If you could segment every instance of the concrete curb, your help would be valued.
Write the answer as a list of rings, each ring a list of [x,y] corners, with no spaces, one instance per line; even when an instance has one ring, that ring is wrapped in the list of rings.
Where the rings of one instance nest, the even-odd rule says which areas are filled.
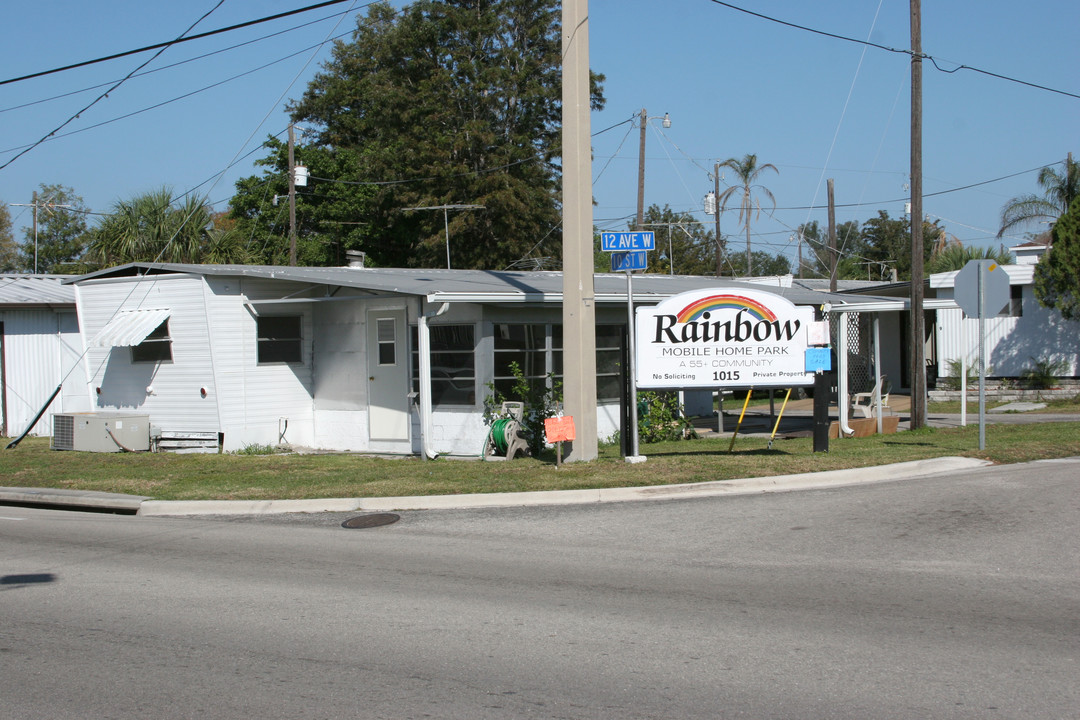
[[[958,457],[945,457],[886,465],[813,473],[659,486],[620,488],[404,497],[242,501],[166,501],[144,500],[137,514],[149,516],[184,516],[191,515],[295,513],[452,509],[605,503],[754,494],[846,486],[929,476],[984,467],[993,464],[987,461]]]
[[[0,502],[19,505],[50,505],[74,507],[112,512],[129,512],[133,514],[140,510],[142,503],[150,499],[145,496],[140,496],[101,492],[57,489],[25,488],[0,488]]]

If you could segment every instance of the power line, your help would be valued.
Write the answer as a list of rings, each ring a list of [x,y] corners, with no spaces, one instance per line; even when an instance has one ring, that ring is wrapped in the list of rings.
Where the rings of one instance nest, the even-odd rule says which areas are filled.
[[[265,69],[322,46],[326,42],[320,42],[259,66],[216,82],[146,107],[65,133],[57,135],[55,131],[45,138],[46,141],[61,139],[94,129],[156,109],[188,98]],[[37,143],[0,150],[0,154],[31,147],[43,141]]]
[[[2,170],[44,142],[64,127],[78,118],[81,114],[95,105],[119,87],[128,79],[163,53],[172,43],[166,43],[156,53],[123,78],[115,83],[107,90],[82,109],[70,117],[49,133],[41,138],[30,146],[24,149],[2,165],[0,165],[0,170]],[[224,3],[226,0],[220,0],[217,4],[186,29],[177,40],[183,37]]]
[[[128,56],[157,49],[163,49],[172,45],[204,38],[286,17],[348,1],[349,0],[328,0],[320,3],[302,8],[206,32],[180,38],[91,60],[81,62],[61,67],[4,80],[0,80],[0,85],[5,85],[61,72]]]
[[[265,35],[249,40],[173,63],[132,75],[132,79],[143,77],[211,57],[305,28],[355,11],[349,9]],[[9,107],[0,108],[0,113],[5,113],[88,92],[109,85],[116,80],[110,81]],[[332,39],[338,39],[346,36],[351,33],[345,33]]]
[[[866,40],[862,40],[801,25],[759,13],[719,0],[709,0],[715,4],[771,22],[807,32],[843,41],[875,48],[889,52],[912,56],[913,52],[909,49],[894,48]],[[963,69],[986,75],[991,77],[1074,98],[1080,99],[1080,94],[1057,89],[1008,76],[980,69],[973,66],[962,64],[951,70],[947,70],[939,66],[936,59],[932,56],[925,53],[919,53],[919,57],[930,61],[938,71],[951,74]]]

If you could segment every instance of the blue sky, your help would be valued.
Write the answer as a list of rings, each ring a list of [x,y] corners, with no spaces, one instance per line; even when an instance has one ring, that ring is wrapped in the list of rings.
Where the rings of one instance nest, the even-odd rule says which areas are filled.
[[[646,108],[650,117],[671,113],[671,129],[651,121],[646,146],[646,204],[669,205],[711,224],[700,208],[715,161],[752,153],[780,170],[763,176],[779,207],[753,224],[753,248],[794,256],[793,229],[808,220],[826,221],[826,178],[835,179],[838,221],[864,221],[883,210],[900,217],[908,190],[910,57],[788,27],[705,0],[592,0],[589,4],[591,66],[606,75],[607,108],[593,115],[595,222],[600,229],[624,229],[636,206],[638,130],[626,121]],[[349,32],[365,4],[344,4],[169,48],[131,79],[43,143],[0,171],[0,202],[27,203],[40,183],[71,185],[93,211],[107,212],[115,201],[165,185],[180,193],[196,187],[224,208],[237,178],[251,174],[263,139],[286,128],[285,102],[300,95],[329,52],[326,39]],[[1011,196],[1036,190],[1036,169],[1080,152],[1080,99],[966,70],[947,73],[924,62],[924,211],[966,244],[996,247],[1000,208]],[[923,4],[923,49],[945,71],[960,64],[1078,95],[1080,2],[1059,0],[1022,4],[987,0]],[[81,2],[41,0],[8,6],[0,58],[2,80],[170,40],[215,6],[218,0]],[[69,119],[107,88],[151,57],[146,53],[0,87],[0,166]],[[908,0],[741,0],[730,4],[796,24],[901,50],[910,46]],[[193,31],[214,29],[312,4],[294,0],[227,0]],[[736,212],[722,215],[721,228],[741,248]],[[11,207],[17,229],[30,224],[29,210]],[[217,51],[221,52],[173,67],[169,65]]]

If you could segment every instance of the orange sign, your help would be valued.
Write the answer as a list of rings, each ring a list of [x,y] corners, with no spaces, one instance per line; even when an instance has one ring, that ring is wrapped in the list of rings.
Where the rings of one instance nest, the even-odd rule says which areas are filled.
[[[564,417],[549,418],[545,419],[545,433],[547,442],[552,443],[564,441],[573,441],[575,438],[575,428],[572,416],[562,416]]]

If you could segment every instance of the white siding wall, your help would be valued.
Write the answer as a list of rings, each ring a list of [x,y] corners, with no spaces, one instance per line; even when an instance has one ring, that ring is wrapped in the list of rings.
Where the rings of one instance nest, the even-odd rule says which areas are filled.
[[[271,280],[229,277],[208,277],[206,303],[210,319],[210,340],[213,351],[213,365],[218,381],[220,411],[226,450],[236,450],[250,444],[278,444],[280,430],[286,427],[283,442],[304,446],[316,445],[313,428],[312,393],[312,349],[313,319],[311,306],[305,303],[272,305],[260,303],[252,306],[260,315],[297,315],[301,316],[302,364],[277,363],[260,365],[257,360],[257,318],[245,304],[245,299],[262,300],[281,298],[301,289],[304,285],[276,282]]]
[[[135,411],[148,414],[153,425],[165,431],[220,432],[206,308],[203,299],[203,281],[197,277],[165,275],[149,279],[126,278],[82,283],[76,287],[84,336],[88,347],[86,358],[93,402],[96,409]],[[132,363],[130,347],[101,348],[93,346],[92,340],[119,311],[158,308],[170,310],[169,331],[172,341],[172,361],[156,363]]]
[[[1023,285],[1022,317],[1002,317],[988,318],[985,322],[985,352],[991,376],[1017,377],[1025,367],[1031,365],[1031,358],[1065,360],[1066,370],[1062,376],[1080,376],[1080,323],[1064,320],[1059,313],[1039,306],[1033,295],[1033,285]],[[978,358],[979,324],[977,319],[964,319],[960,309],[938,311],[939,373],[943,376],[948,374],[948,361],[961,358],[962,342],[966,342],[967,365],[975,368]],[[952,298],[952,288],[943,288],[938,291],[939,297]]]
[[[8,417],[4,418],[7,432],[14,436],[22,433],[58,386],[63,384],[63,391],[52,403],[47,411],[31,430],[32,435],[49,436],[52,432],[52,415],[56,413],[88,410],[84,368],[78,361],[81,344],[74,310],[59,311],[46,308],[0,310],[0,321],[4,326],[4,336],[0,339],[5,362],[6,395],[5,400]]]

